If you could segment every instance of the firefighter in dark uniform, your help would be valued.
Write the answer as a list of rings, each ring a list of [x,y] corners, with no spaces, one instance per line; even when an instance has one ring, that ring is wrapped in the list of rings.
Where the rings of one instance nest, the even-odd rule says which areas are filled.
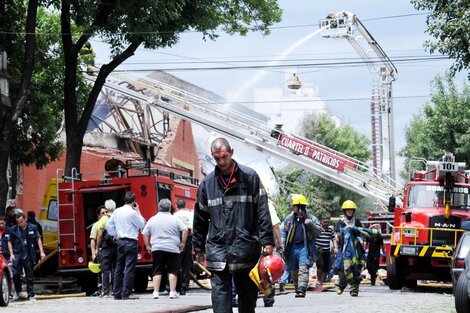
[[[45,257],[41,238],[36,226],[33,224],[27,223],[25,215],[23,212],[15,214],[17,224],[9,228],[7,236],[8,236],[8,247],[10,254],[10,260],[12,263],[12,270],[14,286],[16,291],[13,296],[13,300],[17,300],[22,289],[21,282],[21,275],[23,268],[26,276],[28,300],[34,301],[34,293],[33,289],[34,273],[33,266],[36,261],[36,251],[35,244],[39,248],[41,260]]]
[[[214,313],[232,313],[232,276],[238,293],[238,311],[245,313],[255,312],[258,290],[256,284],[249,278],[249,272],[257,263],[263,249],[265,254],[272,254],[274,242],[272,226],[268,205],[268,200],[266,192],[257,173],[251,168],[241,165],[232,159],[233,150],[227,140],[223,138],[217,138],[211,143],[211,153],[217,164],[215,170],[205,177],[199,187],[197,200],[194,213],[193,234],[193,245],[198,261],[202,263],[206,254],[206,266],[212,273],[211,279],[212,291],[211,296]]]

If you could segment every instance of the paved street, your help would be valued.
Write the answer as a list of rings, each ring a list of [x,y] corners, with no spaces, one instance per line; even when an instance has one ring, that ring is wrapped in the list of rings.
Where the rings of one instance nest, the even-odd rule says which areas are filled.
[[[308,292],[306,298],[294,298],[294,291],[287,291],[277,296],[275,305],[271,308],[263,308],[263,299],[259,298],[257,312],[279,312],[286,313],[293,312],[297,313],[324,312],[332,313],[337,312],[359,313],[370,312],[396,312],[425,313],[435,312],[444,313],[455,313],[454,300],[450,289],[422,287],[412,291],[392,291],[386,286],[371,286],[361,285],[359,297],[355,298],[351,297],[347,291],[339,297],[333,290],[324,292]],[[42,313],[47,312],[95,312],[104,313],[111,312],[140,313],[163,312],[186,312],[190,311],[211,312],[210,305],[210,292],[199,289],[191,289],[188,294],[172,301],[166,295],[157,300],[151,299],[151,293],[139,295],[139,300],[116,301],[112,299],[106,299],[95,297],[85,297],[50,300],[39,300],[33,303],[25,301],[11,304],[4,312]]]

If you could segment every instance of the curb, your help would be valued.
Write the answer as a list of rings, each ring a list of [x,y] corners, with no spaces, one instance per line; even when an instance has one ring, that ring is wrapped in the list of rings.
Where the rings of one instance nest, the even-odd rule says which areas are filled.
[[[164,308],[148,312],[146,313],[178,313],[191,312],[204,310],[211,309],[213,305],[183,305],[181,306]]]

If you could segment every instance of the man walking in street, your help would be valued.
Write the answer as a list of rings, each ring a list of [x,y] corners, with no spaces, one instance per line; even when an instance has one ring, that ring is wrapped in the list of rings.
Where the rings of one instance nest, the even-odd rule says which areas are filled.
[[[36,242],[40,252],[41,261],[45,256],[42,241],[35,225],[27,223],[25,213],[19,213],[15,215],[17,224],[9,228],[7,235],[8,237],[8,248],[10,255],[10,260],[12,263],[12,270],[15,292],[13,296],[13,300],[18,300],[22,289],[21,276],[23,269],[26,277],[28,300],[35,301],[34,286],[34,263],[36,263],[36,251],[35,244]]]
[[[317,250],[319,253],[319,258],[316,263],[317,269],[318,287],[317,291],[324,291],[323,284],[325,280],[330,267],[332,245],[333,247],[333,253],[336,254],[337,252],[337,246],[335,232],[334,227],[330,223],[330,216],[324,215],[321,220],[321,233],[316,240]]]
[[[350,287],[350,296],[357,297],[359,293],[359,286],[362,279],[361,273],[366,260],[364,249],[359,238],[375,237],[380,235],[380,231],[377,224],[371,225],[370,228],[363,228],[361,223],[355,216],[355,212],[357,208],[356,204],[350,200],[346,200],[342,205],[342,209],[344,213],[344,217],[336,223],[336,234],[338,246],[338,255],[335,261],[335,271],[338,275],[339,279],[337,293],[339,296],[343,293],[348,283]]]
[[[308,214],[307,210],[308,202],[305,196],[298,194],[291,194],[292,208],[292,213],[284,220],[281,232],[285,248],[284,257],[288,266],[291,271],[296,289],[296,293],[295,297],[300,298],[305,297],[308,286],[309,278],[309,270],[316,259],[316,254],[315,237],[319,235],[321,227],[319,221],[315,216]]]
[[[106,226],[107,233],[112,236],[117,236],[117,255],[116,266],[114,274],[114,280],[113,291],[115,300],[137,299],[137,297],[130,295],[134,284],[135,270],[138,249],[137,244],[139,229],[143,228],[145,224],[145,220],[141,215],[138,203],[136,201],[136,196],[134,192],[128,191],[125,195],[124,201],[125,205],[115,210],[114,214],[110,218]]]
[[[186,207],[186,201],[183,199],[178,199],[176,203],[178,210],[173,215],[181,220],[188,230],[188,237],[185,245],[181,254],[181,274],[178,280],[179,289],[180,295],[185,295],[187,290],[189,289],[189,279],[190,281],[189,273],[193,262],[192,259],[192,233],[193,221],[194,213]]]
[[[172,299],[178,298],[176,290],[177,279],[181,263],[180,254],[184,247],[188,236],[187,228],[181,220],[171,214],[171,201],[168,199],[161,199],[158,204],[158,213],[147,222],[143,230],[144,241],[147,251],[153,255],[153,283],[154,287],[153,298],[158,300],[161,280],[163,273],[168,273],[168,278],[170,289],[169,298]],[[180,232],[182,233],[180,240]]]
[[[205,252],[207,268],[212,272],[211,281],[212,290],[211,297],[214,313],[232,312],[232,276],[238,293],[238,311],[244,313],[255,312],[258,290],[256,284],[249,278],[249,272],[257,263],[263,247],[263,254],[272,255],[274,242],[271,219],[269,213],[267,194],[257,173],[252,169],[236,162],[232,157],[234,152],[226,138],[218,138],[211,143],[211,154],[216,163],[215,170],[206,176],[199,186],[194,215],[193,234],[193,245],[198,261],[203,264]]]

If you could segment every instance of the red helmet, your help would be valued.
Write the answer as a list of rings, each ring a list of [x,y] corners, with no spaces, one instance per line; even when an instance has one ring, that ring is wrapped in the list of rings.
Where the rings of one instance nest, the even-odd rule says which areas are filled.
[[[277,254],[272,254],[270,255],[262,256],[259,261],[251,271],[250,270],[249,276],[255,283],[262,293],[269,296],[271,285],[280,279],[284,272],[285,264],[284,260]]]

